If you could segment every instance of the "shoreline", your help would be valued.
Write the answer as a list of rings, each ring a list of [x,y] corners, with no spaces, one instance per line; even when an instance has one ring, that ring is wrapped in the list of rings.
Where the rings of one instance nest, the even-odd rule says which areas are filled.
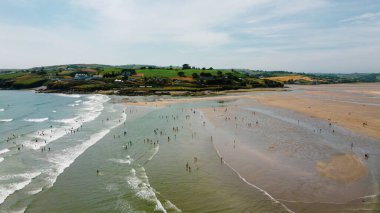
[[[309,85],[304,86],[300,86],[278,89],[261,89],[223,92],[217,94],[198,96],[140,96],[129,96],[126,100],[130,105],[139,106],[153,106],[151,107],[166,106],[172,104],[196,101],[231,101],[235,99],[243,99],[256,100],[261,104],[272,107],[276,107],[289,110],[326,121],[330,122],[333,125],[337,125],[359,134],[373,138],[380,139],[380,121],[377,120],[376,113],[380,107],[368,105],[363,107],[365,110],[356,107],[361,104],[352,104],[343,101],[340,103],[337,101],[333,104],[326,105],[330,101],[314,100],[311,98],[305,98],[293,92],[306,90],[314,87],[335,86],[333,85],[319,85],[315,86]],[[380,85],[377,83],[361,83],[359,84],[334,84],[342,87],[347,86],[365,86]],[[318,107],[322,108],[322,105],[329,106],[319,110]],[[266,94],[257,94],[263,92]],[[346,117],[350,115],[350,119]],[[145,97],[149,100],[144,100]],[[269,92],[275,92],[272,94]],[[135,100],[136,98],[141,100]],[[345,114],[341,112],[347,112]]]
[[[213,143],[214,149],[223,159],[242,181],[256,184],[253,184],[266,192],[292,211],[295,210],[299,211],[304,208],[314,208],[317,206],[323,206],[323,208],[335,208],[340,209],[339,205],[355,208],[362,206],[361,202],[372,202],[374,193],[378,195],[377,191],[371,187],[372,183],[372,177],[371,170],[373,166],[364,161],[363,156],[360,152],[351,154],[342,147],[337,150],[333,149],[327,153],[321,152],[321,156],[303,163],[293,155],[298,153],[290,153],[280,146],[284,145],[274,143],[274,145],[268,144],[250,154],[235,154],[230,151],[235,145],[224,143],[222,150]],[[252,104],[258,104],[262,106],[270,106],[276,108],[277,106],[266,105],[264,101],[262,101],[264,97],[281,96],[284,94],[283,99],[289,101],[289,96],[298,95],[300,90],[293,90],[290,92],[254,92],[229,94],[224,96],[220,96],[189,98],[159,98],[150,100],[144,97],[139,100],[133,99],[123,101],[128,105],[139,106],[164,107],[182,103],[213,101],[227,108],[229,112],[233,108],[237,108],[237,113],[241,113],[243,108]],[[325,189],[315,191],[316,195],[312,195],[314,192],[310,189],[304,188],[297,192],[295,198],[291,191],[298,188],[298,176],[307,179],[312,178],[311,182]],[[246,139],[234,136],[242,133],[234,133],[234,125],[223,130],[229,132],[227,137],[217,134],[214,140],[231,140],[235,137],[237,141]],[[288,166],[282,167],[273,166],[277,161],[294,164],[295,169],[300,162],[304,171],[298,171],[295,176],[285,170],[293,168]],[[313,116],[308,113],[301,113],[295,110],[293,111],[306,119],[317,120],[322,123],[317,125],[327,125],[323,131],[328,129],[328,120]],[[210,120],[210,115],[206,115],[204,107],[199,109],[205,116],[207,122],[216,125],[223,125],[219,115],[212,115],[215,119],[219,117],[220,120]],[[374,138],[369,135],[359,131],[341,126],[342,128],[360,136]],[[260,168],[256,166],[251,168],[246,166],[248,162],[258,162],[269,167]],[[285,187],[283,192],[276,192],[276,186],[283,182],[285,185],[290,184],[288,188]],[[260,177],[250,176],[249,171],[254,171],[264,174]],[[272,167],[281,169],[272,174],[264,172]],[[336,123],[332,122],[335,131],[340,131],[340,122]],[[287,176],[284,180],[273,178],[281,174]],[[246,147],[247,150],[251,148],[239,141],[237,146]],[[267,162],[263,161],[263,157],[273,156]],[[266,185],[271,182],[276,184],[268,189]],[[328,193],[330,187],[334,192],[335,196]],[[285,107],[279,107],[279,109],[292,110]],[[249,118],[248,114],[239,119]],[[331,136],[327,137],[334,137],[334,132],[330,131]],[[211,114],[212,107],[207,108]],[[358,142],[354,147],[361,146]],[[304,145],[297,145],[301,149]],[[250,156],[256,156],[253,160]],[[313,185],[307,184],[308,188]],[[306,156],[309,151],[304,153]],[[302,193],[303,189],[307,190]],[[215,131],[211,131],[213,135]],[[290,148],[294,145],[290,144]],[[242,160],[237,158],[245,158]]]
[[[274,198],[273,196],[263,189],[250,182],[245,178],[233,167],[227,162],[223,160],[222,159],[223,164],[226,164],[241,180],[248,185],[258,190],[263,193],[263,194],[269,198],[274,202],[280,204],[285,210],[289,212],[293,213],[295,212],[290,209],[278,199]],[[216,147],[214,142],[212,142],[214,148],[219,158],[223,159],[221,154],[217,147]]]
[[[249,199],[260,199],[266,202],[263,206],[289,212],[314,212],[321,209],[338,211],[363,208],[375,208],[378,192],[379,178],[377,172],[377,166],[380,143],[372,137],[347,128],[335,122],[329,127],[330,120],[323,119],[283,107],[267,105],[264,100],[282,101],[292,106],[292,100],[296,100],[295,104],[310,101],[325,103],[324,97],[339,100],[338,104],[361,108],[363,106],[346,99],[350,96],[339,87],[338,92],[322,88],[308,87],[304,89],[298,87],[284,93],[282,90],[233,92],[217,96],[190,97],[154,96],[125,97],[111,94],[109,103],[128,107],[130,113],[141,109],[150,108],[158,113],[146,114],[150,116],[137,122],[130,120],[128,131],[136,137],[136,142],[150,135],[161,142],[155,155],[148,159],[151,163],[147,166],[154,175],[148,177],[152,182],[152,187],[162,194],[158,196],[161,202],[171,201],[185,211],[192,208],[191,204],[202,203],[202,198],[187,200],[186,195],[178,199],[171,183],[186,184],[180,187],[184,195],[195,186],[194,192],[208,192],[206,198],[218,203],[217,198],[227,203],[225,207],[236,204],[250,206]],[[364,102],[367,98],[366,94],[379,95],[378,91],[362,89],[354,96],[356,102]],[[224,188],[226,194],[213,196],[212,191],[221,184],[229,185]],[[190,162],[193,173],[183,172],[186,161]],[[159,185],[168,177],[162,174],[173,175],[172,179],[166,186]],[[158,126],[165,135],[155,136],[149,129],[158,130]],[[376,109],[376,105],[380,100],[370,99],[373,106],[364,109]],[[113,148],[123,156],[126,151],[117,147]],[[229,199],[229,195],[237,197],[241,202],[235,203],[233,198]],[[317,105],[313,104],[307,112],[317,109]],[[166,132],[173,141],[166,143]],[[364,159],[364,153],[370,153],[370,159]],[[354,142],[354,147],[350,149],[350,142]],[[136,148],[142,143],[135,143]],[[179,132],[173,130],[180,127]],[[344,111],[340,108],[335,110]],[[373,125],[371,120],[368,124]],[[241,187],[236,190],[235,186]]]

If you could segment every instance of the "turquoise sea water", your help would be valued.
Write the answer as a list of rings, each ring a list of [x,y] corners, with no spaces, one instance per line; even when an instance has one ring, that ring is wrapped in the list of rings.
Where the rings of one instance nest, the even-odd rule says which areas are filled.
[[[33,200],[34,196],[52,188],[58,177],[85,151],[108,133],[112,129],[124,122],[126,116],[121,106],[113,105],[106,106],[110,98],[100,95],[85,96],[75,95],[40,94],[29,91],[0,91],[0,98],[0,211],[25,210]]]

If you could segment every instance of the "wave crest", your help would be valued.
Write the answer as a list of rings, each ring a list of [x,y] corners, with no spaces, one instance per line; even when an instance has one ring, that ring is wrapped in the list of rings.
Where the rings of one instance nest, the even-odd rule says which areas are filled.
[[[36,118],[24,119],[24,121],[30,122],[34,122],[38,123],[47,121],[50,119],[47,117],[43,118]]]

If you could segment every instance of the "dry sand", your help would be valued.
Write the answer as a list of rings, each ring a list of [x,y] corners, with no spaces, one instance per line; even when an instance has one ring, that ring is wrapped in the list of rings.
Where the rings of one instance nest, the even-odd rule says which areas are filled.
[[[304,90],[306,91],[302,93],[291,93],[287,92],[281,93],[271,94],[255,97],[261,104],[283,108],[308,115],[317,118],[330,121],[332,124],[336,124],[357,133],[380,139],[380,98],[379,100],[368,95],[380,94],[380,84],[373,84],[362,88],[359,83],[357,90],[353,85],[340,85],[333,88],[333,85],[321,86],[298,86],[292,88]]]

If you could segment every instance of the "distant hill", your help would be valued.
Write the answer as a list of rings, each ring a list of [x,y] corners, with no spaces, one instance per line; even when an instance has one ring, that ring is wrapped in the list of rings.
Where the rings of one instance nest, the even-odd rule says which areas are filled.
[[[238,89],[245,89],[261,87],[282,87],[286,84],[319,84],[342,83],[373,82],[380,82],[380,73],[363,73],[341,74],[332,73],[328,74],[314,73],[299,73],[284,71],[268,71],[244,69],[215,69],[211,67],[205,68],[196,67],[185,64],[182,66],[163,66],[132,64],[124,65],[85,64],[69,64],[65,65],[57,65],[40,67],[36,67],[25,69],[0,69],[0,88],[5,89],[16,89],[33,88],[42,86],[46,87],[49,91],[66,92],[93,92],[107,90],[123,94],[150,94],[158,92],[160,93],[170,91],[189,91],[193,92],[210,90],[211,91]]]

